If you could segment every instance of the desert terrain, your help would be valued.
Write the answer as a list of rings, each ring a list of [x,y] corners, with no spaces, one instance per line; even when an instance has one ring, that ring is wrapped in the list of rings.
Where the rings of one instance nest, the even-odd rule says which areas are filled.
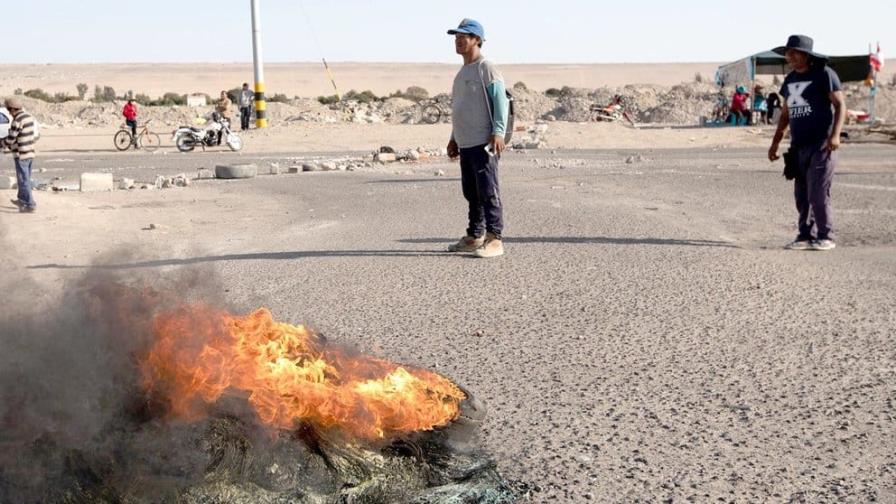
[[[158,97],[167,92],[216,94],[223,89],[231,89],[252,79],[252,65],[245,63],[217,64],[100,64],[0,65],[0,95],[10,94],[17,88],[27,89],[41,88],[50,93],[61,92],[75,93],[75,84],[85,82],[92,91],[94,85],[109,86],[123,93],[129,90]],[[551,87],[584,87],[617,86],[633,83],[671,85],[692,80],[697,72],[710,81],[718,65],[714,63],[670,64],[563,64],[501,65],[507,83],[525,82],[529,87],[542,91]],[[330,66],[337,84],[342,92],[352,89],[369,90],[381,95],[412,86],[420,86],[434,93],[449,92],[458,65],[414,63],[403,64],[332,62]],[[268,93],[282,93],[288,96],[312,97],[333,94],[333,89],[322,64],[316,63],[269,63],[264,66]]]

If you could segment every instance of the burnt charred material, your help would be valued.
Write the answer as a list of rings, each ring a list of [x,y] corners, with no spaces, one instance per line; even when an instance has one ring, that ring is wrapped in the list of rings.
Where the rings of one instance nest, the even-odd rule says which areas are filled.
[[[52,446],[38,444],[33,447],[47,456],[60,457],[64,466],[63,477],[48,483],[51,487],[36,502],[85,503],[138,503],[175,502],[186,504],[327,503],[407,503],[412,504],[467,503],[501,504],[515,502],[514,492],[498,473],[494,461],[473,444],[483,412],[470,397],[463,405],[461,417],[447,427],[390,441],[378,446],[365,445],[318,432],[308,426],[299,426],[296,430],[271,433],[239,415],[221,413],[195,424],[173,428],[155,419],[118,439],[124,444],[115,451],[127,455],[121,458],[94,455],[78,450],[61,453]]]

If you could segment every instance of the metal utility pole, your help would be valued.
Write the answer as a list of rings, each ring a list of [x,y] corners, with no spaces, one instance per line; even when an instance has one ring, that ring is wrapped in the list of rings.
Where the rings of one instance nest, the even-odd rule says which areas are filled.
[[[263,128],[267,127],[266,111],[265,90],[263,67],[259,4],[260,0],[251,0],[252,36],[253,49],[255,105],[256,113],[256,128]]]

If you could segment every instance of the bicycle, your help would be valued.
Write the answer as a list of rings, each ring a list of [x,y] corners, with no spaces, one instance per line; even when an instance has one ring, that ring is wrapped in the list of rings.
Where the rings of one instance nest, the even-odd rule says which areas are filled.
[[[435,124],[439,122],[444,118],[450,121],[451,111],[449,104],[435,98],[433,99],[425,100],[418,103],[418,110],[417,114],[418,118],[418,122],[422,122],[428,124]]]
[[[136,139],[132,135],[130,127],[125,124],[121,125],[120,130],[116,132],[113,139],[115,147],[120,151],[126,151],[132,146],[139,147],[149,152],[153,152],[161,146],[161,139],[159,135],[148,130],[148,125],[152,120],[148,120],[142,124],[142,129],[138,131]]]

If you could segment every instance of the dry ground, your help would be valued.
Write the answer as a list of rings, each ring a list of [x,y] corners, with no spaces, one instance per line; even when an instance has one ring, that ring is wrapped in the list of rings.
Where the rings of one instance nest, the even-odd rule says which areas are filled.
[[[0,65],[0,95],[10,94],[17,88],[27,89],[41,88],[48,92],[76,93],[75,84],[82,82],[88,84],[91,97],[95,85],[110,86],[120,93],[130,90],[159,97],[166,92],[188,93],[203,92],[216,96],[220,90],[233,88],[252,80],[252,66],[250,62],[225,64],[198,63],[188,64],[96,64]],[[577,87],[619,86],[630,83],[645,83],[669,85],[692,80],[697,72],[711,80],[718,65],[713,63],[671,63],[667,64],[532,64],[500,65],[509,84],[522,81],[537,91],[565,85]],[[338,62],[329,64],[341,91],[369,89],[380,96],[412,85],[421,86],[433,93],[450,91],[450,85],[461,63],[459,58],[457,64],[413,63],[364,63]],[[264,67],[268,92],[307,97],[333,94],[333,89],[321,63],[269,63]]]

